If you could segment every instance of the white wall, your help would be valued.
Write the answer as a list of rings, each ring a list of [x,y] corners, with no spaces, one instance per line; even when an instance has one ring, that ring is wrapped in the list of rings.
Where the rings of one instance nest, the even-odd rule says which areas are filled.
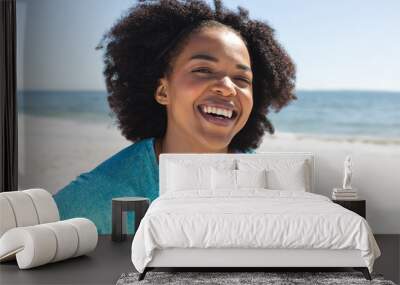
[[[330,197],[333,187],[341,187],[343,179],[343,165],[346,155],[351,155],[353,162],[353,173],[352,186],[359,189],[360,197],[366,199],[366,210],[367,220],[375,234],[400,234],[400,142],[390,144],[387,142],[376,143],[343,141],[314,139],[301,137],[295,138],[291,135],[281,135],[275,136],[266,136],[258,151],[305,151],[314,153],[316,166],[315,192]]]

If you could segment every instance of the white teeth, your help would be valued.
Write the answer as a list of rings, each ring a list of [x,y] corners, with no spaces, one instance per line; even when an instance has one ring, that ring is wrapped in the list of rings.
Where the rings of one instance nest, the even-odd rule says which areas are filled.
[[[219,115],[224,115],[224,110],[220,109],[216,109],[216,113]]]
[[[211,113],[219,115],[222,115],[226,117],[231,118],[233,114],[233,112],[232,110],[228,110],[214,107],[207,106],[203,106],[202,109],[204,113]]]

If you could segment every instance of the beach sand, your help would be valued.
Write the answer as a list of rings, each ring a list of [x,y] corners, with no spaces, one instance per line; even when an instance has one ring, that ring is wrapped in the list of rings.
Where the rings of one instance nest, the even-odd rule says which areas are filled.
[[[346,155],[351,155],[354,164],[352,186],[357,188],[361,197],[367,199],[367,219],[375,233],[383,233],[387,234],[400,233],[400,223],[398,219],[400,215],[400,141],[385,139],[366,138],[361,139],[338,138],[282,133],[278,133],[274,135],[266,135],[257,152],[296,152],[300,151],[313,152],[315,156],[315,192],[330,197],[332,188],[341,187],[343,176],[343,163]],[[40,117],[19,114],[18,120],[19,146],[19,189],[25,189],[39,187],[55,193],[74,179],[81,173],[89,171],[114,154],[131,144],[120,133],[116,126],[110,122],[98,123],[83,123],[78,121],[58,118]]]
[[[86,123],[75,120],[70,120],[57,118],[41,117],[19,114],[18,117],[19,187],[21,189],[40,187],[45,189],[52,193],[55,193],[74,179],[80,174],[89,171],[114,154],[131,144],[122,136],[117,128],[110,123]]]

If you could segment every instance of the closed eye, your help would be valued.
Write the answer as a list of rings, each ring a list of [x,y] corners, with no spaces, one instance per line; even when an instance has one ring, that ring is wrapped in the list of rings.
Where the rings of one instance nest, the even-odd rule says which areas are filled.
[[[198,73],[211,74],[214,72],[211,69],[203,67],[204,68],[199,68],[192,71],[194,73]],[[236,77],[235,80],[239,80],[246,83],[247,85],[251,85],[252,83],[253,82],[249,79],[244,77]]]
[[[243,81],[249,84],[252,82],[249,80],[249,79],[241,77],[237,77],[236,79]]]
[[[248,88],[252,86],[252,81],[249,79],[245,77],[235,77],[235,81],[236,80],[238,81],[237,85],[241,88]]]
[[[191,72],[209,73],[213,73],[212,72],[210,69],[206,68],[198,68],[200,69],[196,69]]]

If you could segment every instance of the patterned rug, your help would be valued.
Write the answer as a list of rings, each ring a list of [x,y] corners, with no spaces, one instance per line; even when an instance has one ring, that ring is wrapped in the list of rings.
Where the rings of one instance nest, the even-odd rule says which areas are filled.
[[[343,285],[352,284],[362,284],[397,285],[393,282],[388,280],[384,280],[383,276],[379,274],[371,274],[372,281],[366,280],[361,272],[161,272],[149,271],[142,281],[138,281],[139,273],[123,273],[116,284],[118,285],[153,284],[161,285],[166,284],[178,285],[195,284],[211,284],[215,285],[220,284],[227,285],[231,285],[235,284],[239,285],[253,284],[282,285],[313,284]]]

